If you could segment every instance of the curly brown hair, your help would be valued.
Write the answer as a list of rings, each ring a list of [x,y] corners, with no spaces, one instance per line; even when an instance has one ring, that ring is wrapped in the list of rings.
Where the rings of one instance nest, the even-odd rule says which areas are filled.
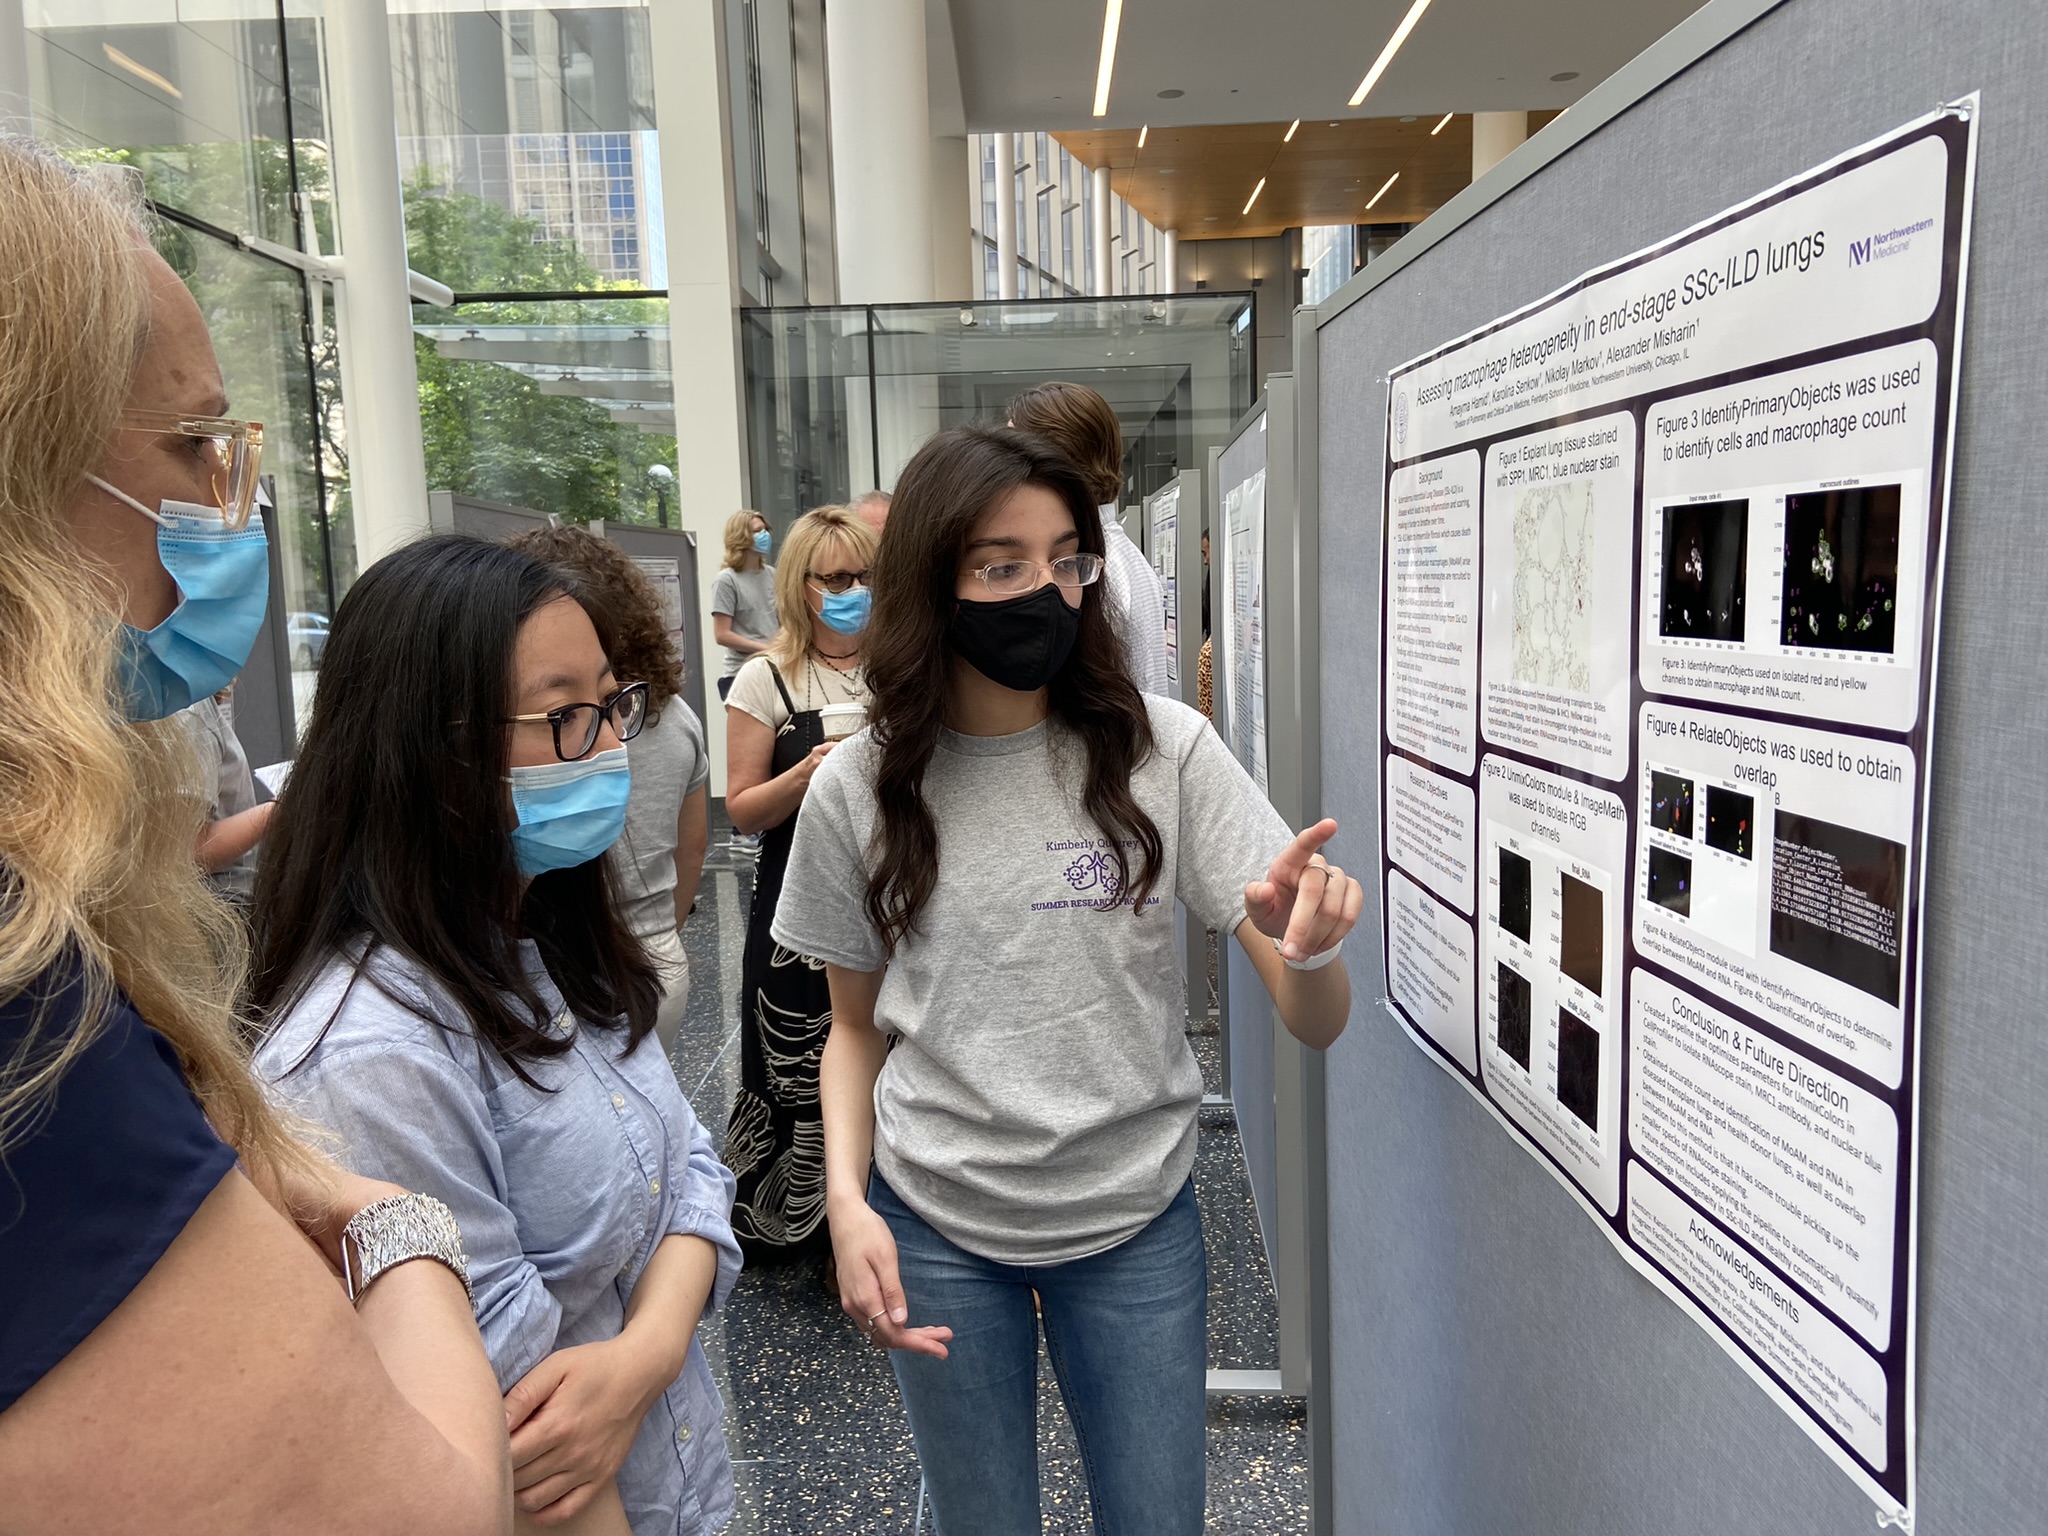
[[[649,705],[656,710],[681,693],[684,677],[681,660],[663,623],[660,601],[648,576],[619,547],[579,526],[564,525],[531,530],[506,539],[506,544],[565,573],[611,621],[609,657],[619,681],[645,681],[649,686]]]

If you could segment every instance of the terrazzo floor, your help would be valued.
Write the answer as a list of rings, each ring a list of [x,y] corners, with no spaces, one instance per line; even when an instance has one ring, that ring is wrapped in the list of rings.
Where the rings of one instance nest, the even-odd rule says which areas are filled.
[[[813,1264],[745,1272],[729,1305],[707,1322],[702,1339],[724,1397],[739,1498],[729,1536],[796,1536],[830,1531],[931,1536],[933,1525],[919,1508],[919,1476],[911,1437],[887,1360],[856,1333],[823,1288],[821,1265]],[[731,848],[715,804],[712,844],[694,913],[682,931],[691,964],[691,1002],[673,1057],[685,1095],[718,1139],[738,1081],[737,996],[753,864]],[[1195,1174],[1210,1269],[1210,1366],[1270,1369],[1277,1361],[1276,1307],[1234,1126],[1228,1110],[1204,1109]],[[1309,1524],[1305,1412],[1295,1398],[1210,1397],[1207,1531],[1240,1536],[1304,1532]],[[1041,1350],[1039,1431],[1044,1536],[1086,1536],[1092,1529],[1077,1448]],[[1201,1023],[1190,1036],[1212,1091],[1218,1076],[1214,1024]]]

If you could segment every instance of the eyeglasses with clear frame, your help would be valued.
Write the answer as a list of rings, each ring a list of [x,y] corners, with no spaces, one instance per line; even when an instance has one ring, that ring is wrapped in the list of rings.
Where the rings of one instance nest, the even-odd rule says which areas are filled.
[[[237,531],[247,526],[255,504],[264,436],[262,423],[231,418],[198,417],[169,412],[131,410],[122,412],[121,430],[180,435],[189,440],[207,465],[214,496],[227,528]]]
[[[608,718],[618,739],[623,743],[636,738],[645,723],[649,690],[645,681],[623,685],[601,704],[582,702],[563,705],[546,712],[507,717],[504,723],[529,724],[548,723],[552,729],[554,749],[558,759],[568,763],[584,758],[595,744],[603,722]]]
[[[842,594],[857,586],[862,587],[871,587],[871,572],[866,569],[855,572],[837,572],[826,574],[814,572],[807,573],[807,579],[822,591],[834,594]]]
[[[1038,587],[1040,572],[1049,573],[1054,583],[1062,588],[1075,589],[1094,584],[1104,571],[1104,558],[1093,554],[1081,553],[1060,557],[1048,563],[1012,560],[990,563],[972,572],[993,595],[1014,596],[1027,594]]]

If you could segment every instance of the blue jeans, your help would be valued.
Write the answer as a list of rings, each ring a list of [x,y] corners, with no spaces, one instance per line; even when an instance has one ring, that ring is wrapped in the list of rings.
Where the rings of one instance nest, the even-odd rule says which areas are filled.
[[[929,1491],[938,1536],[1037,1536],[1041,1529],[1036,1426],[1037,1323],[1042,1315],[1049,1357],[1080,1447],[1098,1536],[1198,1536],[1203,1529],[1205,1480],[1206,1259],[1192,1182],[1146,1228],[1114,1249],[1064,1264],[1013,1267],[976,1256],[953,1244],[914,1213],[876,1173],[868,1199],[893,1232],[911,1325],[950,1325],[954,1335],[946,1361],[896,1350],[891,1355]]]

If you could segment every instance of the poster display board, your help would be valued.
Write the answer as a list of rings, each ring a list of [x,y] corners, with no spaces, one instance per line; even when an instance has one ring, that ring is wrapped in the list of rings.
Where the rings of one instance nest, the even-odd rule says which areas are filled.
[[[1176,481],[1159,492],[1146,503],[1150,537],[1149,545],[1152,561],[1161,579],[1164,602],[1164,619],[1168,680],[1173,696],[1179,697],[1181,689],[1179,630],[1178,553],[1180,484]]]
[[[1216,657],[1226,701],[1225,718],[1232,733],[1232,752],[1253,776],[1262,794],[1268,791],[1266,676],[1265,649],[1266,613],[1264,542],[1266,469],[1260,468],[1244,481],[1228,489],[1223,496],[1222,585],[1225,606],[1219,631],[1222,652]]]
[[[1385,975],[1390,1006],[1418,1044],[1455,1075],[1563,1182],[1624,1255],[1698,1321],[1891,1517],[1909,1520],[1913,1498],[1915,1148],[1923,869],[1935,652],[1976,137],[1974,97],[1876,140],[1390,372],[1384,478],[1381,732]]]
[[[633,556],[633,562],[649,580],[653,587],[661,609],[663,626],[676,644],[681,655],[685,617],[680,559],[668,556]]]

